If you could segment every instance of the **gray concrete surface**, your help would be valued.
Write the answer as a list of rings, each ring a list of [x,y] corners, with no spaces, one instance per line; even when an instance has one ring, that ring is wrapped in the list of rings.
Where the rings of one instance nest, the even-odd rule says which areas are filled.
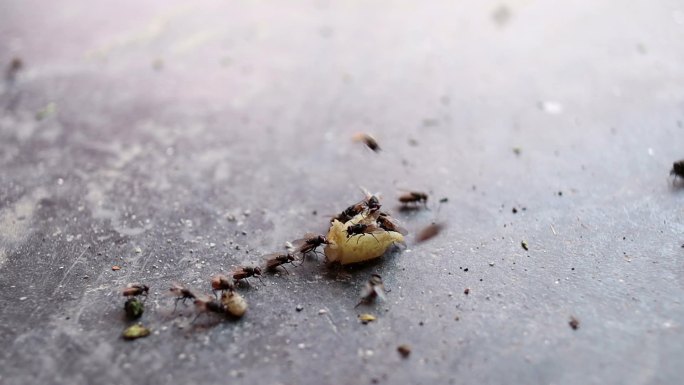
[[[5,69],[15,56],[24,62],[20,70],[3,78],[0,104],[0,384],[441,384],[464,383],[592,384],[676,384],[684,374],[684,226],[682,222],[684,191],[667,179],[672,162],[684,157],[684,3],[680,1],[502,1],[420,2],[244,1],[58,2],[0,1],[0,59]],[[175,280],[206,291],[210,275],[252,261],[309,231],[325,231],[327,217],[359,199],[358,185],[383,193],[384,203],[413,233],[435,219],[449,224],[437,239],[340,275],[329,274],[321,262],[311,261],[287,274],[265,277],[266,286],[242,290],[251,307],[245,319],[235,322],[207,318],[192,325],[190,306],[175,314],[165,289]],[[127,343],[119,337],[125,325],[119,288],[134,280],[152,286],[143,321],[155,331],[147,338]],[[381,273],[391,291],[386,302],[354,310],[359,288],[371,272]],[[401,187],[431,191],[432,210],[401,214],[395,202]],[[373,132],[385,150],[376,155],[349,139],[357,131]],[[364,326],[356,320],[360,312],[374,313],[379,320]],[[410,344],[413,353],[405,360],[395,352],[399,344]],[[571,315],[581,321],[578,331],[568,326]],[[438,210],[435,201],[444,196],[450,200]]]

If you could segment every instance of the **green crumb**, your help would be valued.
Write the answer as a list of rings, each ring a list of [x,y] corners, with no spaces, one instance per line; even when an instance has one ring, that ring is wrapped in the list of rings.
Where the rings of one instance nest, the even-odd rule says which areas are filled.
[[[48,117],[53,116],[57,109],[57,105],[53,102],[50,102],[43,108],[36,112],[35,118],[39,121],[43,120]]]
[[[150,334],[150,330],[141,324],[133,325],[125,329],[122,336],[125,340],[132,340],[148,336]]]
[[[144,311],[144,305],[141,301],[136,298],[129,298],[125,303],[124,307],[126,314],[129,319],[137,319],[141,317]]]

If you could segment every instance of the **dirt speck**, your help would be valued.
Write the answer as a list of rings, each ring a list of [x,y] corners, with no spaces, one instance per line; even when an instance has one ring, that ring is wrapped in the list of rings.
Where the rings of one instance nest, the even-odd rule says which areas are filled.
[[[407,358],[410,356],[411,352],[411,348],[410,346],[406,344],[402,344],[397,347],[397,350],[399,353],[403,358]]]

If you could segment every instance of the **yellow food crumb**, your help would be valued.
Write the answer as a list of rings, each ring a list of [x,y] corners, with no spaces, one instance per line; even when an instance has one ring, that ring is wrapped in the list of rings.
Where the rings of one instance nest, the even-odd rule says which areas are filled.
[[[356,216],[344,224],[334,219],[327,235],[327,238],[330,243],[325,247],[324,252],[329,262],[338,262],[343,265],[362,262],[382,256],[391,245],[396,243],[405,244],[403,235],[397,232],[381,230],[366,234],[360,234],[354,235],[348,238],[346,230],[350,226],[360,222],[369,214],[363,213]]]

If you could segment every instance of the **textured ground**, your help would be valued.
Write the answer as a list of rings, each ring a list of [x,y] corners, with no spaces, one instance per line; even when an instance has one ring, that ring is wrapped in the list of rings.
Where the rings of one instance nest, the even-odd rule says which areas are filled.
[[[0,384],[165,384],[169,383],[334,384],[552,383],[557,384],[679,383],[684,352],[684,188],[675,188],[667,178],[673,160],[684,158],[684,3],[680,1],[509,1],[413,2],[243,1],[59,2],[0,0],[0,62],[6,71],[0,87],[0,310]],[[360,199],[358,185],[383,193],[384,203],[413,233],[435,219],[449,224],[445,232],[432,241],[336,276],[314,259],[284,275],[265,277],[266,286],[242,290],[251,307],[239,323],[206,318],[191,326],[191,307],[174,314],[166,289],[174,280],[207,290],[209,276],[272,252],[308,231],[325,231],[327,216]],[[119,337],[126,324],[118,289],[130,281],[143,281],[152,287],[143,321],[155,331],[147,338],[127,343]],[[361,284],[374,272],[380,273],[391,290],[386,303],[354,310]],[[431,191],[431,211],[401,212],[394,203],[401,187]],[[357,130],[374,133],[384,150],[376,155],[349,139]],[[374,313],[379,320],[364,326],[356,319],[360,312]],[[411,356],[403,360],[395,350],[400,343],[412,346]],[[21,58],[22,67],[10,71],[12,58]],[[568,326],[572,315],[581,322],[577,331]],[[444,196],[450,201],[438,209],[436,201]]]

